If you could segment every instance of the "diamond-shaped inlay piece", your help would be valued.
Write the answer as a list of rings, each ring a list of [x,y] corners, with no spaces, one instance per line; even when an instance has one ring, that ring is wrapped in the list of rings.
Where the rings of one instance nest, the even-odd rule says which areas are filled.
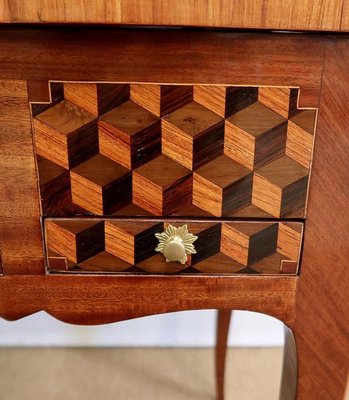
[[[155,215],[168,215],[183,207],[191,205],[192,189],[192,176],[191,171],[167,157],[162,155],[133,171],[133,203],[139,206]]]
[[[70,171],[72,196],[73,203],[95,214],[100,215],[109,214],[127,204],[131,202],[131,171],[104,156],[99,154],[81,164]]]
[[[173,159],[184,166],[189,169],[195,169],[204,163],[209,161],[223,153],[224,125],[223,119],[216,114],[196,102],[192,102],[166,116],[162,121],[162,153]]]
[[[306,168],[310,168],[314,138],[314,132],[316,115],[316,111],[312,110],[304,110],[297,114],[288,121],[288,125],[286,147],[286,155],[292,158]]]
[[[277,245],[277,252],[285,256],[290,260],[295,261],[299,259],[299,255],[301,244],[303,226],[299,224],[298,225],[294,224],[286,223],[279,223],[279,227]]]
[[[223,155],[203,166],[194,172],[193,181],[193,204],[209,212],[217,217],[229,214],[251,204],[252,194],[252,172],[243,166],[224,155]]]
[[[95,116],[87,111],[82,109],[70,102],[65,100],[46,110],[35,117],[33,123],[35,135],[35,140],[36,150],[38,154],[67,169],[73,167],[98,152],[97,120]]]
[[[308,183],[308,170],[292,159],[286,156],[282,156],[276,160],[255,171],[253,181],[253,186],[252,203],[263,210],[277,218],[282,218],[296,212],[300,213],[304,210]]]
[[[238,112],[226,119],[225,134],[225,142],[224,153],[231,158],[245,166],[251,170],[255,169],[284,154],[286,141],[287,125],[287,121],[278,114],[263,105],[259,103],[255,103],[250,106]]]
[[[161,154],[161,124],[159,119],[148,111],[141,107],[131,101],[125,103],[103,115],[100,119],[98,124],[99,134],[99,145],[100,153],[128,168],[131,169],[143,164],[152,158]]]

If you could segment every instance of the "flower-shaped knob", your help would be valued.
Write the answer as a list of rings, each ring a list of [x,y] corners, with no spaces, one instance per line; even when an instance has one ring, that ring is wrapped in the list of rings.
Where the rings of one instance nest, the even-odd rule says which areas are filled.
[[[187,255],[196,253],[193,243],[199,238],[188,232],[187,224],[177,228],[169,224],[164,232],[154,234],[159,241],[159,243],[155,250],[163,254],[167,262],[174,261],[183,264],[187,261]]]

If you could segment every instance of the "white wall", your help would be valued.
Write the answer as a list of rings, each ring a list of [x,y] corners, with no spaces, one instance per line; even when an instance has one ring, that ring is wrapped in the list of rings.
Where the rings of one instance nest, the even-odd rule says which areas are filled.
[[[216,311],[210,310],[203,311],[190,311],[149,317],[107,325],[88,327],[68,325],[60,322],[42,312],[15,322],[8,322],[0,319],[0,346],[141,346],[192,346],[205,347],[214,345]],[[257,313],[235,311],[233,317],[229,339],[229,346],[279,346],[283,344],[283,324],[277,320]]]

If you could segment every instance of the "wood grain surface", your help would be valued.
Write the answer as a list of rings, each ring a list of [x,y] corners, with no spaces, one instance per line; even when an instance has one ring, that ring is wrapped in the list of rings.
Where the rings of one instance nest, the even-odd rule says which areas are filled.
[[[313,165],[312,181],[309,198],[309,211],[307,218],[299,284],[297,289],[296,318],[294,328],[298,357],[298,400],[314,400],[343,399],[348,372],[349,336],[349,276],[348,271],[349,249],[347,236],[349,223],[347,208],[349,201],[349,180],[348,176],[349,162],[348,153],[349,143],[348,128],[349,98],[349,42],[344,39],[330,44],[327,55],[323,80],[323,87],[319,113],[319,121]]]
[[[0,77],[3,94],[2,109],[1,162],[9,166],[1,176],[1,194],[6,196],[5,214],[1,224],[3,234],[1,246],[3,270],[6,274],[15,273],[44,272],[36,177],[29,123],[25,82],[7,81],[22,79],[28,80],[30,101],[48,101],[48,79],[102,81],[153,82],[155,75],[163,82],[189,83],[187,82],[226,84],[232,82],[239,84],[253,84],[301,86],[301,94],[299,106],[316,107],[318,103],[324,51],[327,39],[286,35],[278,36],[267,34],[241,34],[205,32],[174,32],[162,31],[160,36],[154,31],[133,31],[102,29],[49,28],[44,30],[30,28],[1,28],[0,43]],[[58,187],[67,194],[61,198],[65,205],[71,201],[71,194],[65,182],[67,178],[53,173]],[[63,84],[53,84],[52,95],[53,105],[63,100]],[[31,107],[35,114],[47,109],[47,104],[38,104]],[[137,206],[129,206],[129,210],[119,211],[123,215],[136,212]],[[54,208],[63,210],[63,216],[68,211],[59,201]],[[57,199],[50,185],[52,196],[48,198],[50,205]],[[184,215],[192,215],[192,207],[180,211]],[[22,126],[20,137],[17,133],[19,120]],[[47,185],[47,178],[43,177],[41,187]],[[108,53],[108,63],[100,63]],[[170,54],[167,50],[169,43],[173,43]],[[219,54],[218,64],[212,54]],[[188,41],[192,45],[188,52]],[[165,67],[172,64],[171,70]],[[9,204],[8,198],[14,199]],[[261,215],[268,218],[266,213]]]
[[[341,21],[341,30],[347,32],[349,29],[349,0],[343,0],[342,16]]]
[[[324,49],[327,41],[326,37],[291,35],[255,34],[218,32],[161,30],[161,34],[153,30],[141,30],[71,27],[45,29],[41,28],[9,28],[1,27],[0,36],[0,79],[50,80],[73,81],[146,82],[214,84],[219,85],[223,84],[301,87],[299,107],[317,107],[319,96]],[[109,62],[104,62],[107,53]]]
[[[252,0],[244,1],[214,0],[209,1],[205,0],[182,0],[174,2],[169,0],[104,0],[100,1],[90,0],[73,0],[69,2],[62,3],[50,1],[43,4],[40,0],[31,0],[29,4],[18,0],[5,0],[0,9],[0,22],[25,23],[91,23],[145,25],[226,27],[235,28],[242,28],[290,30],[347,30],[346,19],[341,23],[341,16],[343,0],[322,0],[315,3],[309,0],[288,0],[284,1],[272,0]]]
[[[121,276],[116,277],[106,276],[72,276],[51,275],[47,276],[4,276],[0,278],[0,315],[10,321],[43,310],[63,321],[67,322],[87,325],[109,323],[148,315],[192,309],[210,309],[214,308],[247,310],[265,313],[281,320],[288,325],[292,324],[297,277],[267,277],[262,279],[253,277],[238,277],[234,278],[224,277],[172,277],[136,276],[131,277]]]
[[[346,38],[337,38],[243,34],[220,32],[180,31],[158,32],[99,29],[50,28],[46,30],[27,28],[0,28],[0,121],[1,125],[0,150],[1,175],[0,179],[1,231],[1,261],[4,274],[0,278],[0,315],[11,320],[42,310],[66,322],[85,324],[105,323],[152,314],[191,309],[240,309],[266,313],[282,320],[293,330],[297,347],[298,363],[298,379],[297,400],[342,400],[347,380],[349,347],[348,340],[348,245],[347,240],[349,187],[347,150],[349,146],[347,119],[349,112],[349,44]],[[300,277],[280,276],[160,276],[152,276],[161,263],[159,254],[148,266],[148,276],[118,276],[45,274],[40,221],[40,211],[33,145],[30,127],[28,100],[41,102],[47,99],[46,87],[49,80],[150,83],[155,81],[180,84],[250,85],[301,87],[300,107],[317,107],[320,99],[319,126],[316,139]],[[291,181],[260,167],[260,175],[281,190],[300,181],[304,187],[304,170],[309,164],[309,157],[299,157],[300,142],[305,144],[308,133],[307,124],[299,115],[297,132],[293,134],[288,150],[302,166]],[[219,274],[237,267],[226,254],[219,252],[194,264],[200,272],[214,271]],[[101,272],[104,266],[111,271],[124,271],[125,261],[120,259],[117,267],[105,250],[80,264],[90,272]],[[288,247],[298,241],[298,231],[292,234],[284,229],[276,245],[289,259],[284,271],[293,270],[295,252]],[[198,96],[208,109],[219,108],[221,117],[227,113],[220,102],[222,91],[217,91],[212,102],[207,101],[207,92]],[[47,168],[58,186],[65,187],[63,172],[47,162]],[[53,91],[53,107],[62,102],[64,93],[63,85],[55,83]],[[269,273],[271,254],[253,265],[261,273]],[[79,103],[85,100],[90,108],[94,101],[90,96],[75,98],[68,89],[68,97]],[[279,92],[279,102],[271,108],[285,112],[287,106]],[[39,102],[31,111],[37,117],[48,108]],[[202,238],[213,238],[217,233],[208,228],[202,232]],[[265,93],[261,98],[265,106],[270,100],[270,93]],[[62,257],[49,253],[62,268]],[[47,185],[47,177],[40,175],[40,187]],[[21,10],[12,2],[12,16]],[[290,196],[285,207],[292,207],[294,199]],[[327,50],[325,70],[323,66],[325,46]],[[92,116],[101,111],[94,106]],[[309,144],[302,149],[309,154]],[[107,54],[109,63],[102,62]]]
[[[0,208],[1,212],[0,225],[1,260],[3,272],[7,274],[39,274],[44,272],[44,262],[41,233],[38,189],[36,179],[36,172],[29,113],[26,82],[22,81],[0,81],[0,124],[1,128],[0,139]]]

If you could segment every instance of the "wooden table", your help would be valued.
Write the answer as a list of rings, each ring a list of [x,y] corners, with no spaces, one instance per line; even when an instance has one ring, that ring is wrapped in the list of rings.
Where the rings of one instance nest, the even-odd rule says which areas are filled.
[[[261,312],[280,319],[287,327],[284,370],[280,399],[301,399],[343,399],[347,377],[349,348],[348,285],[348,191],[349,39],[342,35],[253,33],[175,29],[160,30],[101,27],[0,27],[0,178],[1,238],[0,315],[11,321],[42,310],[67,323],[100,324],[154,314],[192,309],[221,309],[220,346],[224,342],[231,309]],[[191,242],[182,229],[176,233],[187,241],[185,258],[167,263],[162,254],[155,251],[160,233],[172,226],[178,228],[184,224],[197,239]],[[297,360],[291,360],[296,346]]]

